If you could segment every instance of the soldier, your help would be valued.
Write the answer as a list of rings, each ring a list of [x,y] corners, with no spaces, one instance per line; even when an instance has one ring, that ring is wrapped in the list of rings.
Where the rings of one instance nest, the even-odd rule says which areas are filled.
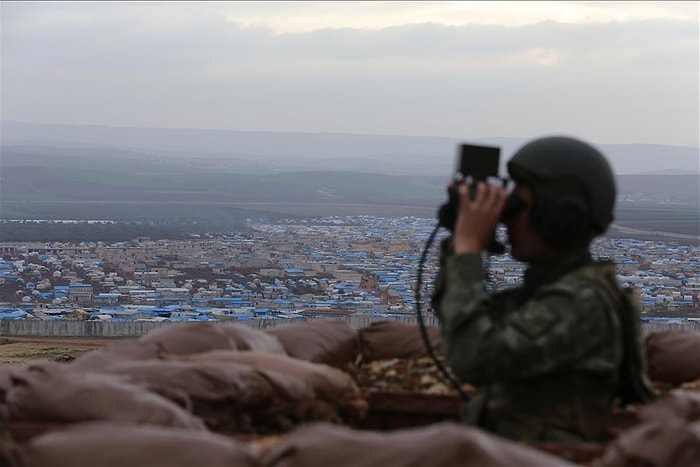
[[[614,262],[593,260],[589,250],[590,241],[604,233],[613,218],[616,190],[615,178],[605,157],[590,145],[569,137],[548,137],[532,141],[520,148],[508,163],[508,173],[516,184],[510,196],[518,200],[516,212],[503,219],[507,196],[505,188],[480,181],[472,200],[464,183],[459,186],[459,209],[452,235],[442,245],[439,271],[432,304],[442,323],[443,351],[450,366],[459,378],[478,387],[478,394],[463,408],[463,421],[510,439],[527,442],[560,442],[601,441],[609,437],[606,428],[614,405],[648,401],[653,394],[644,373],[638,301],[617,283]],[[528,264],[522,286],[490,293],[485,289],[481,255],[492,240],[497,224],[502,220],[506,223],[511,257]]]

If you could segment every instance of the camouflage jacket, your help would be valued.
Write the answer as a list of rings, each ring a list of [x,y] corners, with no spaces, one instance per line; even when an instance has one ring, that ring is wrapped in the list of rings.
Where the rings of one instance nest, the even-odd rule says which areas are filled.
[[[621,306],[603,283],[616,273],[612,262],[593,262],[587,250],[560,261],[527,269],[522,287],[491,293],[484,288],[481,254],[441,255],[441,267],[433,297],[433,306],[442,323],[443,353],[458,378],[479,387],[478,395],[466,405],[462,415],[467,423],[475,424],[502,436],[521,441],[576,441],[605,439],[609,415],[620,390],[621,369],[624,351],[622,321],[617,307]]]

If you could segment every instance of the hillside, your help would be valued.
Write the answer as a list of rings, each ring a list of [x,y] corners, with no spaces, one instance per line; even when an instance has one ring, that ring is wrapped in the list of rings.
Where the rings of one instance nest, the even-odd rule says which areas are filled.
[[[4,160],[8,151],[60,156],[98,158],[106,164],[108,158],[127,158],[142,165],[164,164],[173,170],[184,167],[204,169],[302,171],[311,170],[371,172],[392,175],[425,175],[446,176],[453,169],[458,144],[466,142],[501,147],[502,166],[526,140],[512,137],[488,137],[465,133],[463,138],[412,136],[312,133],[246,132],[242,131],[150,128],[133,128],[81,125],[34,124],[10,121],[1,121]],[[698,147],[690,147],[637,144],[597,144],[608,157],[616,174],[636,174],[658,172],[699,174]]]
[[[101,219],[193,225],[227,228],[244,225],[247,218],[331,215],[369,215],[434,217],[439,206],[446,201],[445,187],[453,173],[455,148],[462,141],[446,138],[324,134],[289,134],[222,131],[146,129],[3,123],[0,174],[0,219]],[[700,232],[700,178],[697,171],[697,149],[665,146],[622,145],[606,147],[618,165],[652,173],[617,173],[620,194],[615,221],[628,229],[645,229],[697,236]],[[480,142],[503,147],[502,160],[524,140],[500,138]]]
[[[222,168],[205,170],[200,167],[172,166],[158,162],[154,158],[113,155],[109,157],[64,156],[7,151],[3,153],[2,169],[0,173],[0,198],[3,203],[16,202],[72,202],[89,200],[95,202],[281,203],[364,204],[395,204],[421,207],[434,206],[444,198],[444,186],[449,181],[450,173],[441,176],[427,175],[396,175],[351,171],[307,171],[285,172],[272,169],[249,171]],[[700,178],[696,175],[618,175],[620,198],[636,201],[671,202],[694,206],[698,204],[700,193]]]

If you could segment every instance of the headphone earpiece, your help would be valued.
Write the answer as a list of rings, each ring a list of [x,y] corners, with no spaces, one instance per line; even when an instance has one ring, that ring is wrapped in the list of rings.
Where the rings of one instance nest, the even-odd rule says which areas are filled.
[[[588,239],[590,232],[590,214],[586,202],[579,196],[572,194],[558,196],[541,191],[535,194],[531,220],[535,228],[548,243],[554,246],[568,248],[580,245]]]

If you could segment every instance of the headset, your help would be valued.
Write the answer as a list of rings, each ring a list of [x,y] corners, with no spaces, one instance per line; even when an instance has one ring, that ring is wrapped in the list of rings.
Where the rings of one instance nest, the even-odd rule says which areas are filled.
[[[568,249],[586,244],[590,239],[590,211],[586,202],[581,196],[572,193],[558,194],[549,189],[531,185],[533,190],[533,205],[530,219],[534,228],[548,244],[556,247]]]

